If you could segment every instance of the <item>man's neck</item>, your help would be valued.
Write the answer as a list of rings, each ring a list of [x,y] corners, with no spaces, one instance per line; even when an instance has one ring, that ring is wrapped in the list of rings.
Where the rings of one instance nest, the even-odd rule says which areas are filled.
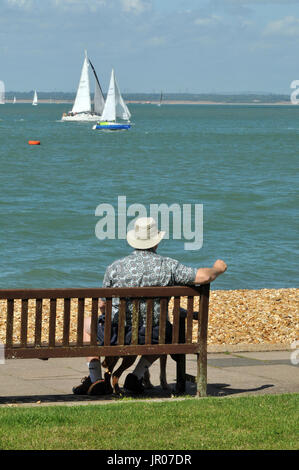
[[[157,247],[151,247],[153,248],[145,249],[136,249],[133,251],[140,252],[151,252],[156,253],[157,249]]]

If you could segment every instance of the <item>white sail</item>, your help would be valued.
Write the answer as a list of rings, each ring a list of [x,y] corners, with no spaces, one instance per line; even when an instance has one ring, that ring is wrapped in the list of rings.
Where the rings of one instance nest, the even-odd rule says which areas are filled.
[[[0,104],[5,104],[5,86],[3,81],[0,81]]]
[[[131,115],[122,97],[115,77],[114,70],[112,69],[111,77],[108,91],[104,109],[101,118],[104,121],[116,121],[116,118],[121,118],[121,119],[129,121]]]
[[[131,114],[121,95],[118,85],[115,78],[115,83],[116,103],[116,116],[124,120],[125,120],[129,121]]]
[[[89,81],[88,69],[89,65],[87,55],[85,51],[85,57],[81,73],[81,75],[77,92],[74,104],[72,109],[72,113],[92,112],[91,111],[90,86]]]
[[[34,92],[34,96],[33,100],[32,105],[35,105],[35,107],[38,103],[38,99],[36,89]]]
[[[94,67],[90,60],[89,61],[90,65],[93,71],[95,79],[95,83],[94,102],[94,113],[101,116],[102,113],[104,108],[105,102],[105,101],[101,87]]]
[[[95,83],[94,103],[94,112],[99,115],[101,115],[103,111],[105,103],[104,97],[101,89],[97,81]]]
[[[14,96],[13,100],[13,104],[17,103],[16,102],[16,96]]]
[[[112,68],[112,70],[109,87],[103,112],[101,119],[104,121],[115,121],[116,119],[116,112],[115,91],[115,84],[114,71]]]

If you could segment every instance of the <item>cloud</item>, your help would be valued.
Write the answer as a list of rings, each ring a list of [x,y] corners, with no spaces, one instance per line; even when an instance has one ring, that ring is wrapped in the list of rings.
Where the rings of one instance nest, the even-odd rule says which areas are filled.
[[[292,16],[288,16],[279,20],[268,23],[266,27],[263,32],[263,36],[274,36],[295,37],[299,37],[299,19]]]
[[[80,0],[41,0],[18,0],[1,0],[8,6],[13,8],[30,9],[34,7],[39,7],[40,9],[51,8],[57,8],[65,10],[79,11],[88,10],[93,12],[104,6],[113,7],[125,13],[133,13],[137,15],[151,9],[152,4],[152,0]]]
[[[205,18],[199,17],[194,20],[194,22],[195,24],[201,26],[213,26],[217,24],[221,21],[221,19],[220,17],[215,15],[211,15],[210,17],[203,17]]]
[[[39,7],[40,9],[53,8],[60,8],[65,10],[74,9],[79,10],[77,9],[83,10],[87,9],[91,11],[96,11],[100,7],[106,4],[106,0],[41,0],[23,0],[3,0],[9,7],[15,8],[26,9],[28,10],[34,7]]]
[[[151,7],[151,3],[147,0],[120,0],[122,5],[123,10],[126,12],[132,12],[136,14],[138,14],[142,13],[147,10]]]
[[[106,0],[51,0],[55,7],[56,6],[65,9],[71,9],[76,8],[81,10],[86,9],[88,9],[92,11],[96,11],[99,7],[106,5]]]
[[[31,8],[33,3],[32,0],[5,0],[5,2],[8,6],[13,7],[23,8],[27,9]]]

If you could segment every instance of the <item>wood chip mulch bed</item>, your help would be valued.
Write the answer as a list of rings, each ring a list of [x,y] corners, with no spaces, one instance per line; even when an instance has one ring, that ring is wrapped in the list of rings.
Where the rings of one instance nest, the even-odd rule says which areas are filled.
[[[299,339],[299,289],[293,288],[283,289],[239,290],[222,290],[212,291],[210,297],[208,340],[208,345],[266,344],[290,344]],[[57,299],[56,339],[62,341],[63,329],[63,299]],[[20,321],[21,301],[15,300],[15,309],[13,338],[16,343],[20,341]],[[34,318],[35,300],[29,300],[28,327],[28,341],[32,343],[34,335]],[[43,305],[43,317],[42,340],[47,342],[49,322],[49,300],[44,300]],[[5,343],[6,301],[0,299],[0,343]],[[71,318],[70,341],[74,341],[76,337],[76,315],[77,299],[71,299]],[[91,299],[86,299],[85,310],[86,315],[90,314],[91,308]],[[198,322],[194,321],[193,335],[194,341],[197,336]],[[181,307],[186,308],[186,299],[182,299]],[[198,310],[198,299],[195,300],[194,310]],[[172,301],[169,306],[171,311]]]

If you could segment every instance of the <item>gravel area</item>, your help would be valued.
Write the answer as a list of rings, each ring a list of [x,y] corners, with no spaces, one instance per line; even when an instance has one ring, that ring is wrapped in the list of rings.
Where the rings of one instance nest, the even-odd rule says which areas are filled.
[[[288,289],[236,290],[219,290],[211,292],[210,297],[208,336],[208,345],[217,345],[226,344],[233,345],[241,343],[248,344],[257,344],[261,343],[276,344],[290,344],[294,341],[299,339],[299,289],[292,288]],[[197,325],[194,325],[194,335],[197,335]]]
[[[210,300],[208,337],[208,345],[216,345],[259,344],[290,344],[294,341],[299,339],[299,288],[283,289],[239,290],[223,290],[211,291]],[[63,320],[62,316],[63,306],[63,300],[57,299],[57,315],[56,324],[57,340],[61,342],[63,330]],[[21,302],[16,299],[15,304],[14,331],[13,335],[15,343],[20,341],[20,320]],[[32,343],[34,334],[34,318],[35,300],[29,300],[28,327],[28,341]],[[44,300],[43,305],[43,318],[42,341],[47,342],[49,321],[49,300]],[[0,342],[5,343],[6,301],[0,299]],[[77,299],[71,299],[71,321],[70,340],[76,340],[76,313]],[[87,299],[85,309],[86,315],[90,314],[91,308],[91,299]],[[196,338],[198,329],[198,322],[194,321],[193,337]],[[186,299],[182,299],[181,305],[186,308]],[[194,309],[198,311],[198,299],[196,299]]]

